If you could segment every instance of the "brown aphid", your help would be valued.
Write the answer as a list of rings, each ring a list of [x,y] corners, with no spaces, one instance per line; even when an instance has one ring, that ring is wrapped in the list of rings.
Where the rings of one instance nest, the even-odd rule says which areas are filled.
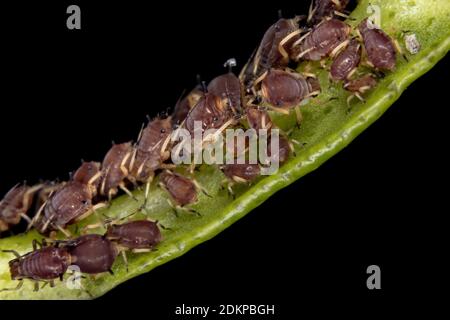
[[[271,158],[277,158],[279,162],[279,164],[284,164],[288,159],[290,155],[293,150],[293,146],[291,142],[285,137],[279,135],[278,150],[275,151],[277,152],[272,152],[271,143],[271,141],[272,137],[269,138],[267,142],[267,156]]]
[[[106,234],[106,238],[124,248],[136,251],[140,251],[153,248],[155,246],[162,240],[162,235],[157,223],[149,220],[138,220],[120,224],[113,224],[108,226]]]
[[[348,91],[352,92],[353,94],[348,97],[347,103],[349,104],[353,97],[355,97],[355,96],[360,100],[364,102],[364,99],[361,95],[376,86],[377,82],[375,78],[369,74],[365,75],[365,76],[349,81],[344,84],[344,88]]]
[[[238,78],[231,71],[227,73],[219,76],[215,78],[209,83],[207,88],[209,93],[210,93],[221,98],[226,105],[231,109],[232,113],[237,114],[235,115],[242,113],[241,96],[242,95],[241,88],[241,84]]]
[[[361,45],[356,39],[352,39],[347,47],[341,52],[337,56],[334,60],[331,66],[330,71],[330,77],[335,81],[347,79],[352,75],[358,66],[360,62],[361,58]]]
[[[243,69],[240,75],[240,79],[247,89],[253,86],[263,74],[271,68],[287,66],[289,61],[290,49],[292,45],[298,38],[298,37],[301,32],[298,23],[301,18],[297,17],[292,19],[287,19],[281,18],[267,30],[254,56],[250,61]]]
[[[396,48],[391,38],[384,32],[371,23],[366,17],[359,25],[358,29],[363,39],[365,49],[368,61],[375,68],[382,70],[387,70],[391,71],[394,70],[396,63]]]
[[[118,254],[116,246],[109,240],[103,236],[95,234],[81,236],[75,240],[71,240],[62,245],[64,249],[66,247],[71,256],[71,264],[79,267],[82,273],[95,274],[106,272],[112,273],[111,268]]]
[[[198,102],[204,93],[199,85],[190,92],[190,93],[183,98],[179,100],[175,106],[174,110],[171,117],[171,121],[174,128],[180,126],[186,118],[189,112]]]
[[[7,291],[18,290],[22,286],[24,279],[29,279],[35,281],[35,291],[39,290],[38,281],[49,282],[51,286],[55,286],[53,280],[58,278],[62,279],[63,276],[71,263],[71,256],[65,248],[51,246],[37,249],[34,241],[33,244],[34,249],[33,251],[21,256],[15,250],[3,250],[3,252],[13,253],[16,257],[16,259],[9,261],[9,267],[12,280],[20,280],[16,288],[0,290],[1,291]]]
[[[113,145],[106,155],[102,163],[102,173],[101,182],[99,188],[99,194],[106,197],[110,200],[117,194],[119,188],[132,197],[131,192],[125,187],[125,181],[129,176],[129,168],[131,159],[133,152],[133,148],[131,142],[119,144]]]
[[[101,179],[100,180],[102,173],[101,168],[101,164],[97,162],[83,162],[77,171],[72,175],[72,180],[88,186],[91,188],[92,195],[94,196],[97,194]]]
[[[305,60],[318,61],[328,56],[333,56],[341,46],[345,45],[345,43],[351,31],[351,27],[342,21],[335,19],[328,20],[325,20],[313,28],[310,33],[309,33],[294,43],[293,48],[294,54],[293,59],[297,61],[301,59]]]
[[[258,134],[260,129],[264,129],[268,131],[273,127],[273,123],[268,113],[265,109],[255,106],[250,106],[245,109],[246,114],[246,118],[250,127],[250,128],[254,129]]]
[[[285,109],[297,106],[306,98],[317,94],[320,92],[314,91],[314,89],[310,82],[300,74],[276,69],[270,69],[270,70],[266,77],[262,80],[261,90],[263,98],[270,106],[277,108],[283,108]]]
[[[312,0],[310,12],[308,18],[308,23],[315,24],[319,23],[325,18],[331,17],[338,16],[342,15],[342,11],[348,6],[349,0]]]
[[[164,189],[168,191],[176,206],[182,207],[196,202],[198,198],[197,195],[197,187],[194,181],[188,178],[176,173],[171,172],[166,170],[160,174],[160,182]]]
[[[240,164],[234,163],[236,164],[227,164],[222,167],[223,172],[227,178],[236,183],[246,183],[252,181],[260,176],[261,170],[258,164],[252,164],[248,163]]]
[[[22,218],[30,223],[31,221],[27,214],[31,208],[35,194],[42,188],[42,185],[37,185],[32,187],[24,185],[17,185],[11,189],[0,202],[0,233],[8,230],[11,226],[19,224]]]

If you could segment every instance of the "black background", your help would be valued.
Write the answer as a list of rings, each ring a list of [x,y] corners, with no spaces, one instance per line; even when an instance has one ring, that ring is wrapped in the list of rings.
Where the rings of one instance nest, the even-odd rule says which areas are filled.
[[[124,313],[141,309],[159,319],[169,318],[178,304],[276,304],[281,318],[290,319],[287,314],[300,313],[318,303],[317,313],[338,301],[341,307],[352,309],[362,305],[372,312],[388,302],[431,294],[441,286],[445,268],[440,260],[447,251],[443,251],[445,202],[448,189],[445,185],[447,136],[447,93],[448,61],[442,61],[431,71],[413,84],[386,114],[345,149],[320,168],[277,194],[226,231],[182,257],[118,287],[95,302],[101,306],[97,311],[117,310]],[[120,143],[135,138],[146,115],[152,116],[174,105],[182,91],[195,86],[197,73],[206,81],[223,71],[222,64],[227,58],[236,57],[241,67],[258,43],[266,28],[276,20],[278,8],[288,17],[306,12],[310,1],[286,1],[270,4],[234,2],[170,2],[146,5],[124,1],[113,2],[55,1],[55,3],[19,3],[1,7],[2,59],[2,99],[0,134],[2,145],[0,192],[4,193],[19,180],[35,182],[41,179],[67,179],[69,172],[78,167],[80,159],[101,160],[113,140]],[[382,291],[369,291],[366,287],[366,268],[373,264],[380,265],[382,273]],[[66,10],[68,4],[79,4],[82,12],[82,30],[66,30]]]

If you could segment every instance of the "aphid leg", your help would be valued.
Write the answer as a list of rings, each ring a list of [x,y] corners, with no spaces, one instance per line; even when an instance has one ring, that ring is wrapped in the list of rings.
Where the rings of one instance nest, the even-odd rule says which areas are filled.
[[[200,191],[208,197],[211,198],[213,197],[207,192],[206,188],[205,188],[198,183],[198,181],[194,179],[192,179],[193,184],[195,185],[196,189]]]
[[[402,49],[397,39],[393,39],[393,43],[396,50],[405,60],[407,62],[409,62],[409,60]]]
[[[122,259],[123,259],[126,270],[127,274],[129,270],[128,267],[128,262],[126,254],[126,252],[127,251],[123,250],[121,252]]]
[[[59,225],[56,226],[56,227],[60,232],[64,234],[66,238],[71,238],[72,236],[71,232]]]
[[[46,200],[41,206],[38,210],[37,212],[31,221],[28,225],[27,227],[27,231],[29,231],[40,217],[46,205],[48,200]]]
[[[348,19],[352,21],[355,21],[356,19],[346,14],[336,10],[334,11],[334,15],[345,18],[346,19]]]
[[[34,281],[34,287],[33,291],[36,292],[40,291],[39,290],[39,285],[38,281]]]
[[[23,220],[27,221],[28,225],[31,224],[32,221],[33,220],[24,213],[21,213],[20,215],[22,219],[25,219]]]
[[[136,201],[138,201],[138,199],[133,195],[131,191],[127,188],[126,187],[123,182],[119,184],[119,188],[123,191],[131,198]]]
[[[16,251],[14,250],[0,250],[5,253],[9,253],[13,254],[16,258],[21,258],[20,254]]]
[[[282,114],[289,115],[290,111],[289,113],[289,110],[285,110],[287,109],[271,106],[268,107],[268,108],[274,111]]]
[[[344,41],[334,48],[330,54],[330,57],[333,58],[341,51],[346,48],[350,41],[351,40],[346,40]]]
[[[310,22],[313,16],[314,15],[317,8],[317,7],[313,5],[314,3],[314,1],[311,1],[308,12],[308,16],[307,21]]]
[[[146,253],[154,251],[155,250],[144,248],[140,249],[132,249],[131,251],[134,253]]]
[[[8,288],[0,289],[0,292],[13,291],[15,291],[20,290],[23,285],[24,281],[23,279],[19,281],[16,287],[12,288]]]
[[[303,56],[310,52],[314,50],[314,47],[310,47],[312,48],[309,48],[305,50],[297,55],[296,60],[300,60]]]
[[[298,105],[293,109],[295,110],[297,125],[298,128],[300,128],[301,123],[303,120],[303,118],[301,110],[299,105]]]
[[[284,59],[288,59],[289,57],[289,55],[284,47],[284,45],[294,37],[300,34],[302,31],[303,30],[300,29],[296,30],[287,35],[286,37],[281,40],[278,46],[278,49],[280,53]]]
[[[172,210],[174,214],[178,219],[179,216],[179,212],[178,214],[177,208],[172,202],[170,199],[167,199],[167,202]]]

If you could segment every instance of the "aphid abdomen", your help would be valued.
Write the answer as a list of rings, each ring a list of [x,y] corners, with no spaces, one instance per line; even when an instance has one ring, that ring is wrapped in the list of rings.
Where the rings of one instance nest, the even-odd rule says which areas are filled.
[[[82,184],[86,184],[90,183],[93,178],[99,174],[101,164],[98,162],[91,161],[93,162],[83,162],[79,169],[75,172],[72,178],[73,181],[76,181]],[[98,184],[98,178],[96,184]]]
[[[68,245],[68,249],[72,257],[72,264],[78,266],[81,272],[91,274],[95,274],[109,271],[111,268],[117,256],[117,251],[112,242],[102,236],[91,234],[89,235],[82,236],[73,241]]]
[[[334,60],[331,66],[330,73],[333,80],[337,81],[346,79],[350,73],[359,65],[361,58],[361,47],[357,40],[352,39],[346,49],[341,52]]]
[[[394,45],[390,37],[380,29],[373,25],[369,23],[369,19],[364,19],[360,24],[358,28],[363,38],[365,50],[369,61],[375,68],[382,70],[387,70],[391,71],[395,68],[396,62],[396,50]]]
[[[339,45],[347,39],[351,29],[349,25],[337,19],[330,19],[332,20],[327,20],[313,28],[311,32],[304,40],[296,50],[298,50],[297,59],[301,59],[314,61],[318,61],[327,56]]]
[[[260,168],[258,164],[226,164],[222,169],[225,175],[230,179],[237,182],[236,180],[240,180],[249,182],[257,178],[260,174]]]
[[[197,202],[197,192],[195,184],[191,180],[176,173],[162,172],[160,176],[161,182],[174,200],[178,205],[183,206]]]
[[[145,220],[138,220],[119,225],[113,225],[108,227],[106,237],[116,242],[123,247],[130,249],[147,249],[152,248],[161,241],[162,237],[161,233],[156,222]]]
[[[335,15],[335,11],[340,11],[344,10],[347,6],[350,0],[314,0],[314,6],[313,8],[314,12],[312,16],[309,21],[310,23],[315,24],[321,21],[327,17],[332,17]]]
[[[284,108],[294,107],[300,104],[300,103],[310,92],[310,87],[306,79],[299,75],[284,71],[281,70],[271,69],[268,74],[264,79],[261,88],[264,99],[272,106]]]
[[[47,247],[32,252],[20,258],[13,260],[9,263],[11,275],[13,280],[26,278],[36,280],[50,280],[55,279],[64,274],[70,264],[71,260],[70,255],[65,248]]]
[[[368,90],[374,87],[377,83],[376,79],[374,78],[370,75],[366,75],[364,76],[347,82],[344,86],[345,89],[351,92],[356,92],[363,93]]]
[[[233,73],[229,72],[229,73],[219,76],[215,78],[209,83],[208,88],[208,92],[214,95],[219,97],[232,109],[234,113],[239,113],[242,111],[241,104],[241,84],[239,80]]]
[[[103,175],[102,180],[100,186],[100,193],[104,196],[108,196],[115,195],[120,184],[125,180],[128,175],[128,170],[131,158],[133,148],[130,142],[125,143],[113,145],[105,157],[102,164]]]

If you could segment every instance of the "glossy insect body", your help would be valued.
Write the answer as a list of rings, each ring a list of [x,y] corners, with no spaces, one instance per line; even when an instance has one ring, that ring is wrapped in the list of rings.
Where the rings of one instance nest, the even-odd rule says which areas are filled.
[[[387,70],[391,71],[395,68],[396,62],[396,50],[392,40],[389,36],[380,29],[371,24],[368,19],[364,19],[360,24],[358,28],[364,42],[365,52],[366,50],[368,61],[376,68],[382,70]]]
[[[30,209],[32,205],[34,196],[42,187],[41,185],[31,187],[24,185],[20,186],[16,186],[11,189],[0,202],[0,232],[7,231],[10,227],[19,223],[22,218],[26,219],[28,222],[30,219],[27,215],[27,213]]]
[[[330,75],[332,79],[336,81],[345,79],[349,78],[359,65],[361,58],[361,46],[357,40],[352,39],[349,44],[342,52],[337,55],[332,64],[330,70]]]
[[[159,228],[156,222],[145,220],[138,220],[122,224],[115,224],[108,226],[106,237],[120,246],[129,249],[151,249],[163,239]]]
[[[317,24],[325,18],[329,17],[333,17],[338,12],[340,12],[345,9],[349,2],[349,0],[313,0],[312,11],[307,21],[313,24]]]
[[[258,164],[251,164],[247,163],[243,164],[239,164],[235,163],[236,164],[228,164],[223,166],[222,169],[226,177],[233,181],[238,183],[242,183],[249,182],[257,178],[260,174],[261,170]]]
[[[110,271],[113,264],[117,256],[117,249],[111,241],[102,236],[94,234],[85,235],[70,241],[62,246],[67,249],[71,256],[72,264],[79,267],[82,273],[95,274]]]
[[[281,164],[285,163],[288,159],[293,149],[292,145],[287,138],[283,137],[284,136],[279,136],[278,148],[279,149],[274,152],[272,152],[271,143],[272,136],[268,139],[267,148],[267,156],[273,159],[277,159],[279,163],[280,164]]]
[[[352,92],[356,92],[363,93],[370,89],[374,87],[377,83],[376,79],[372,76],[370,75],[366,75],[364,76],[347,82],[344,86],[345,89]]]
[[[319,92],[315,91],[314,92],[315,86],[311,79],[310,81],[299,74],[275,69],[271,69],[267,75],[263,80],[261,86],[262,94],[266,102],[275,107],[280,108],[291,108],[299,105],[302,100]]]
[[[197,202],[197,189],[195,183],[191,180],[187,178],[176,173],[174,173],[167,171],[165,171],[160,174],[160,181],[163,187],[168,191],[172,198],[178,206],[183,206],[191,204]]]
[[[23,256],[21,256],[9,262],[9,266],[12,280],[32,279],[38,281],[48,281],[62,277],[71,263],[71,257],[68,251],[64,248],[52,247],[47,247],[33,251]]]
[[[119,144],[113,145],[104,158],[102,165],[102,178],[100,186],[100,195],[106,196],[110,199],[117,194],[119,187],[125,191],[126,191],[124,182],[129,174],[128,170],[133,150],[131,142]]]
[[[196,105],[204,93],[199,86],[191,91],[187,96],[178,101],[171,116],[171,121],[174,128],[182,124],[190,110]]]
[[[246,117],[250,128],[254,129],[258,134],[260,129],[265,129],[269,131],[273,126],[272,120],[271,119],[267,111],[264,109],[254,106],[250,107],[246,107]]]
[[[340,20],[334,19],[325,20],[321,23],[313,28],[313,29],[303,40],[300,44],[294,43],[294,48],[296,52],[295,60],[303,59],[305,60],[318,61],[328,56],[340,45],[347,39],[351,30],[350,26]]]
[[[172,121],[170,117],[165,119],[157,118],[149,122],[149,124],[142,131],[134,152],[130,167],[131,167],[131,176],[137,181],[145,183],[152,179],[155,171],[161,168],[163,164],[170,156],[170,136],[172,132]]]
[[[223,103],[224,103],[230,108],[232,113],[236,114],[240,114],[242,112],[241,101],[241,84],[239,80],[231,71],[225,74],[215,78],[209,83],[207,88],[208,92],[222,99]]]
[[[83,162],[79,169],[73,174],[72,180],[88,186],[91,188],[92,195],[94,196],[97,194],[98,190],[101,180],[101,164],[97,162]]]

